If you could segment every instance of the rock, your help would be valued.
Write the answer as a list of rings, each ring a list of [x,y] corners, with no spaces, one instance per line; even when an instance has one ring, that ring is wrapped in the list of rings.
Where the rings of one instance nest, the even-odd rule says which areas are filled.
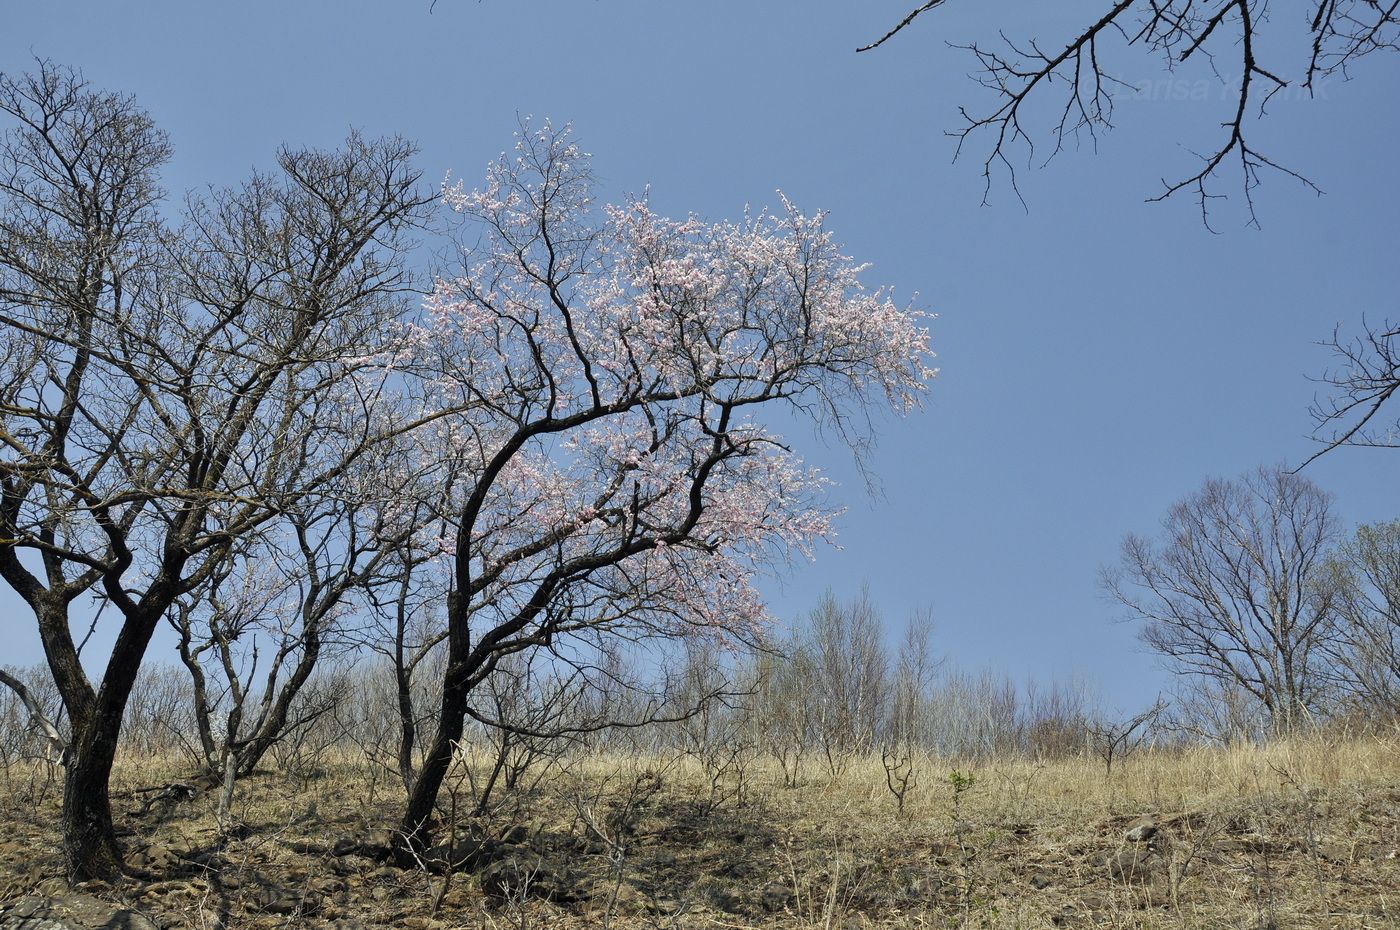
[[[346,884],[342,879],[326,876],[311,879],[308,886],[311,890],[321,895],[333,895],[345,890]]]
[[[530,838],[530,831],[526,826],[519,824],[513,826],[505,832],[501,838],[501,842],[514,845],[519,845],[527,843]]]
[[[1125,883],[1141,882],[1149,878],[1161,860],[1152,849],[1137,845],[1122,848],[1109,858],[1107,865],[1110,878]]]
[[[618,914],[635,914],[645,912],[652,912],[648,896],[635,886],[625,883],[618,885],[612,880],[606,880],[595,885],[591,898],[596,914],[601,914],[611,908]]]
[[[741,898],[728,888],[719,885],[715,885],[705,889],[705,896],[711,906],[720,911],[731,914],[736,914],[745,910],[745,904]]]
[[[450,847],[443,845],[433,847],[424,855],[424,861],[435,871],[449,870],[454,871],[476,871],[504,856],[509,851],[501,842],[491,839],[470,838],[459,841]]]
[[[301,894],[288,889],[269,885],[258,889],[250,895],[249,902],[254,909],[264,913],[282,915],[298,914],[303,915],[310,914],[318,909],[320,902],[319,896],[312,892]]]
[[[648,898],[646,902],[646,910],[655,915],[668,916],[678,915],[684,907],[682,903],[672,898]]]
[[[380,862],[388,861],[393,858],[395,842],[399,835],[396,830],[380,831],[373,839],[359,843],[358,854]]]
[[[0,906],[0,930],[159,930],[158,925],[137,911],[118,907],[87,895],[69,894],[58,897],[25,897]]]
[[[1238,813],[1228,818],[1224,825],[1225,832],[1234,835],[1241,835],[1254,832],[1255,829],[1252,821],[1248,815],[1242,813]]]
[[[335,841],[331,849],[331,855],[335,857],[343,857],[357,853],[361,850],[362,844],[357,838],[350,836],[343,836]]]
[[[70,887],[65,877],[55,875],[43,878],[33,884],[33,893],[54,898],[63,898],[69,893]]]
[[[1033,889],[1042,890],[1049,887],[1053,884],[1053,880],[1047,873],[1041,872],[1035,872],[1030,879],[1030,884]]]
[[[140,869],[163,870],[168,869],[179,861],[179,857],[173,852],[162,845],[154,843],[138,850],[129,857],[130,864]]]
[[[537,858],[509,856],[492,862],[479,872],[479,881],[483,894],[489,899],[498,902],[534,897],[561,903],[569,903],[582,900],[588,896],[571,880],[566,871],[555,868]]]
[[[333,859],[330,864],[332,871],[341,876],[356,875],[373,871],[377,865],[375,860],[362,855],[351,855],[341,858]]]
[[[774,881],[765,885],[758,893],[758,901],[763,910],[769,913],[776,913],[784,910],[791,902],[794,896],[791,888],[786,884]]]
[[[1155,820],[1148,818],[1144,818],[1131,826],[1125,835],[1125,841],[1133,843],[1149,842],[1159,834],[1159,828]]]
[[[518,900],[536,892],[535,883],[538,870],[515,858],[507,858],[492,864],[481,871],[479,881],[483,894],[494,901]]]

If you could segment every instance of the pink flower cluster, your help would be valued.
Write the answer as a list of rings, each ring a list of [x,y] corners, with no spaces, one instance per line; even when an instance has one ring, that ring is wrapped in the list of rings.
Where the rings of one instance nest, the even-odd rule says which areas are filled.
[[[784,198],[780,210],[717,223],[659,218],[644,200],[595,209],[587,160],[567,131],[547,126],[522,132],[515,152],[491,165],[483,188],[444,185],[444,202],[478,226],[460,274],[438,279],[410,341],[417,356],[410,365],[438,413],[430,426],[437,446],[451,451],[468,552],[455,552],[471,568],[473,609],[505,619],[527,609],[544,587],[554,594],[547,615],[558,629],[620,625],[672,635],[695,630],[749,636],[768,619],[753,578],[796,554],[807,557],[833,533],[827,480],[803,464],[762,422],[778,408],[847,425],[868,420],[871,407],[911,411],[934,373],[924,315],[861,283],[864,267],[842,254],[820,214],[806,216]]]

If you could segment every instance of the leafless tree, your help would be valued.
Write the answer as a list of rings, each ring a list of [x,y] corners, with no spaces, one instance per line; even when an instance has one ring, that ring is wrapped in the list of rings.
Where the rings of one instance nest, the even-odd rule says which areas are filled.
[[[405,237],[422,204],[407,142],[352,137],[339,152],[282,149],[276,174],[257,174],[240,187],[189,198],[181,229],[164,226],[158,174],[170,151],[166,137],[128,97],[95,91],[76,73],[42,61],[33,75],[0,77],[0,110],[11,123],[0,145],[0,345],[0,575],[34,611],[46,656],[72,725],[64,791],[64,852],[71,879],[114,878],[124,870],[106,787],[125,708],[151,636],[168,609],[214,574],[231,547],[336,475],[381,430],[382,375],[364,376],[363,353],[378,351],[402,302]],[[88,679],[72,635],[70,605],[86,592],[99,592],[119,630],[99,682]],[[325,414],[341,408],[359,409],[353,434],[339,431],[348,418]]]
[[[349,649],[355,644],[348,624],[360,615],[367,593],[392,582],[396,566],[421,528],[404,488],[413,480],[412,464],[397,443],[386,440],[367,450],[346,469],[287,507],[287,511],[238,542],[202,584],[179,599],[167,617],[179,636],[177,648],[193,684],[193,704],[205,770],[230,779],[250,774],[271,746],[288,730],[305,725],[331,708],[296,701],[326,649]],[[223,716],[223,727],[215,727],[216,712]],[[290,717],[293,706],[299,706],[299,717]]]
[[[1251,223],[1255,220],[1253,193],[1265,171],[1287,176],[1316,191],[1313,182],[1256,147],[1250,135],[1273,97],[1291,86],[1313,95],[1328,78],[1349,78],[1351,65],[1374,52],[1394,50],[1400,37],[1400,16],[1394,3],[1371,0],[1314,0],[1307,18],[1282,17],[1263,0],[1105,0],[1102,9],[1065,37],[1013,38],[1007,26],[998,28],[998,41],[955,45],[973,56],[978,82],[992,94],[985,107],[962,106],[962,126],[948,133],[957,140],[959,153],[975,136],[988,138],[982,171],[989,192],[995,168],[1004,169],[1014,190],[1018,162],[1053,159],[1070,141],[1096,143],[1099,134],[1113,127],[1115,94],[1136,89],[1112,70],[1115,48],[1141,49],[1159,58],[1169,73],[1203,60],[1202,80],[1216,81],[1230,101],[1218,140],[1199,154],[1198,168],[1164,184],[1153,200],[1162,200],[1184,191],[1194,196],[1207,223],[1209,206],[1220,197],[1213,184],[1231,167],[1239,178]],[[948,1],[927,0],[874,41],[858,49],[863,52],[879,48]],[[1291,75],[1281,49],[1298,48]],[[1037,148],[1036,137],[1048,135],[1047,152]]]
[[[1337,530],[1329,495],[1307,479],[1279,468],[1261,468],[1236,480],[1212,480],[1170,509],[1157,542],[1131,534],[1123,541],[1120,567],[1103,572],[1104,590],[1140,623],[1142,640],[1165,657],[1176,672],[1241,687],[1263,706],[1274,730],[1287,732],[1320,709],[1326,690],[1325,645],[1332,634],[1335,599],[1324,578],[1324,562]]]
[[[882,618],[866,586],[850,601],[842,604],[831,591],[826,592],[808,618],[813,677],[807,684],[807,699],[813,703],[817,716],[816,739],[834,776],[852,753],[870,752],[878,740],[888,689],[888,661],[883,645]]]
[[[954,670],[943,675],[927,703],[932,747],[947,757],[986,758],[1016,751],[1021,745],[1025,729],[1025,701],[1015,682],[1005,676],[986,671],[976,673]]]
[[[426,711],[419,703],[421,695],[419,671],[429,666],[434,652],[446,638],[441,606],[446,590],[433,585],[431,573],[422,571],[423,557],[409,544],[399,551],[392,571],[397,572],[397,579],[376,596],[374,615],[382,635],[368,642],[368,648],[387,653],[393,680],[394,703],[397,725],[396,769],[406,791],[411,790],[416,770],[418,732]]]
[[[898,649],[889,703],[887,742],[894,744],[928,745],[928,703],[937,673],[942,663],[931,651],[932,618],[929,610],[918,610],[910,617]]]
[[[66,751],[66,740],[54,719],[55,715],[53,709],[46,707],[43,698],[26,682],[23,670],[0,668],[0,682],[11,691],[19,706],[14,711],[22,710],[27,720],[27,725],[37,733],[43,746],[44,754],[53,759],[61,759]],[[16,711],[4,715],[5,740],[18,740],[26,729]],[[6,761],[24,755],[18,746],[12,747],[7,746],[4,754]]]
[[[1329,566],[1334,576],[1327,581],[1336,591],[1338,634],[1329,646],[1342,687],[1364,713],[1388,722],[1400,718],[1400,520],[1363,526],[1337,550]]]
[[[491,721],[479,724],[480,735],[488,751],[486,778],[477,786],[474,816],[486,814],[496,792],[511,798],[538,781],[554,760],[573,746],[572,734],[607,724],[605,720],[584,719],[589,680],[582,670],[549,661],[548,653],[536,652],[511,656],[501,663],[481,688],[481,716]]]
[[[1152,706],[1140,713],[1131,717],[1115,719],[1102,719],[1089,722],[1087,728],[1095,753],[1105,765],[1105,776],[1111,776],[1114,763],[1120,761],[1153,737],[1156,722],[1166,708],[1166,703],[1159,697]]]
[[[182,756],[195,760],[198,754],[192,751],[197,743],[196,727],[192,705],[192,688],[189,680],[179,667],[167,664],[145,663],[137,676],[123,721],[121,737],[121,751],[153,758]]]
[[[1270,722],[1259,701],[1233,681],[1179,679],[1174,688],[1168,705],[1159,722],[1161,732],[1191,741],[1228,745],[1265,741],[1270,735]]]
[[[1335,448],[1342,446],[1377,448],[1400,448],[1400,415],[1394,422],[1382,423],[1380,415],[1400,389],[1400,327],[1387,322],[1375,327],[1363,321],[1363,335],[1347,340],[1336,330],[1327,345],[1333,351],[1336,367],[1324,373],[1321,380],[1332,388],[1332,395],[1314,403],[1310,411],[1315,424],[1314,437],[1322,443],[1322,448],[1311,456],[1304,465]]]
[[[752,720],[757,732],[758,741],[779,763],[786,786],[795,788],[799,785],[804,762],[809,754],[817,745],[816,728],[820,717],[807,691],[813,676],[813,661],[804,633],[795,630],[777,650],[759,652],[756,660],[754,674],[757,681]]]

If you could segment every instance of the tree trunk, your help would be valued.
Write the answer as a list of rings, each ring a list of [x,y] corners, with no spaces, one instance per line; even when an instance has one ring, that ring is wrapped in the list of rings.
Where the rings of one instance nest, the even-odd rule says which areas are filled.
[[[237,749],[237,777],[249,777],[269,750],[284,737],[292,705],[313,672],[318,659],[321,642],[318,631],[307,634],[301,658],[290,677],[277,693],[275,700],[259,714],[256,729]],[[236,734],[230,733],[230,739],[236,739]],[[264,695],[264,701],[269,700],[269,695]],[[269,679],[268,688],[273,685]]]
[[[462,734],[469,690],[467,673],[452,671],[461,667],[454,656],[449,656],[449,671],[445,676],[437,730],[410,792],[404,818],[395,841],[395,855],[400,867],[409,868],[415,864],[431,843],[431,819],[439,790],[450,766]]]
[[[160,613],[153,610],[143,610],[127,615],[116,642],[97,698],[79,713],[70,712],[73,734],[66,773],[62,818],[64,855],[70,883],[96,879],[110,882],[118,879],[125,869],[120,848],[116,838],[110,806],[109,783],[125,710],[144,654]]]
[[[67,874],[70,882],[98,879],[111,882],[119,878],[124,868],[121,849],[116,838],[110,805],[108,784],[116,747],[115,729],[99,725],[77,728],[69,752],[65,774],[62,814],[63,850]]]
[[[396,679],[397,703],[400,727],[400,738],[397,762],[400,776],[406,791],[412,794],[414,782],[414,753],[416,741],[416,726],[414,715],[411,680],[402,660],[402,650],[396,655]]]

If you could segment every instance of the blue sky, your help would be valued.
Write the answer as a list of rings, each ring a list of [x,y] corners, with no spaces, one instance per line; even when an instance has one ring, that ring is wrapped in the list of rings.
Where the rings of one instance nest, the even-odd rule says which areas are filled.
[[[805,209],[824,208],[850,254],[873,263],[867,281],[892,285],[930,311],[941,373],[921,414],[887,424],[873,463],[884,494],[868,496],[839,448],[807,441],[808,456],[844,482],[841,547],[766,587],[777,615],[805,612],[826,585],[847,596],[866,580],[893,625],[915,607],[932,606],[939,648],[958,663],[1044,679],[1080,676],[1098,684],[1111,706],[1149,702],[1167,678],[1096,589],[1096,575],[1127,531],[1152,531],[1169,505],[1212,475],[1231,475],[1265,462],[1298,463],[1311,452],[1307,407],[1329,357],[1315,343],[1367,316],[1394,317],[1400,196],[1393,173],[1400,67],[1385,57],[1362,62],[1351,83],[1329,82],[1314,102],[1284,95],[1254,141],[1319,182],[1325,197],[1273,176],[1258,193],[1261,230],[1247,229],[1237,199],[1219,208],[1211,235],[1190,199],[1148,205],[1162,178],[1189,172],[1229,105],[1188,70],[1169,88],[1157,60],[1132,52],[1111,61],[1116,73],[1142,90],[1120,101],[1114,132],[1019,178],[1028,209],[1002,184],[983,207],[978,144],[951,163],[958,105],[978,100],[967,55],[944,44],[992,36],[997,28],[1059,44],[1096,4],[1003,4],[994,23],[985,4],[949,4],[874,54],[852,52],[905,13],[908,0],[648,3],[637,0],[451,0],[300,2],[106,4],[9,0],[0,33],[0,70],[26,70],[35,54],[80,67],[97,86],[133,93],[171,135],[177,153],[165,180],[171,191],[238,180],[282,143],[334,145],[350,126],[417,139],[426,176],[477,178],[525,114],[573,123],[609,200],[648,186],[659,211],[726,219],[783,191]],[[1349,523],[1400,516],[1397,453],[1341,449],[1309,467]],[[22,604],[2,592],[4,664],[38,661],[38,641]]]

